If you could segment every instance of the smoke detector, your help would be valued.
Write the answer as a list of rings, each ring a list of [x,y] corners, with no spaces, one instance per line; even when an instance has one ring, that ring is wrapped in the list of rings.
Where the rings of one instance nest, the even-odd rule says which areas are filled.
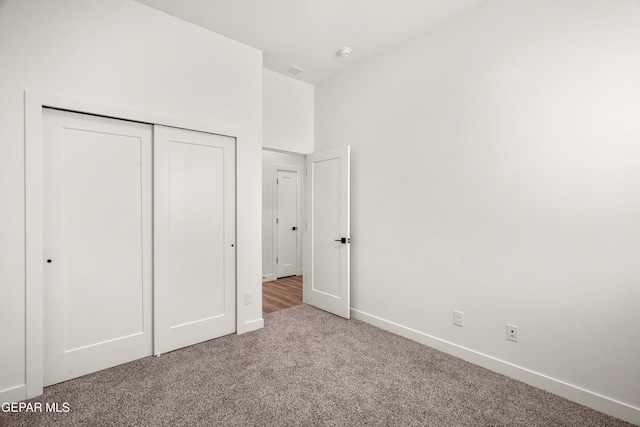
[[[299,74],[305,70],[301,68],[294,65],[291,65],[291,66],[284,70],[283,69],[283,73],[288,74],[292,76],[295,76]]]
[[[342,57],[347,57],[351,54],[352,50],[350,47],[341,47],[337,52],[338,55]]]

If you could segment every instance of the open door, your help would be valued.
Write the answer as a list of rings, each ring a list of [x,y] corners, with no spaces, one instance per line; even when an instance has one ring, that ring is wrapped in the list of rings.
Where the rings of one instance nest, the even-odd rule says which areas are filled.
[[[305,270],[303,287],[305,302],[310,305],[345,318],[350,318],[350,146],[308,155],[306,159],[307,182],[306,201],[307,233],[305,255]]]

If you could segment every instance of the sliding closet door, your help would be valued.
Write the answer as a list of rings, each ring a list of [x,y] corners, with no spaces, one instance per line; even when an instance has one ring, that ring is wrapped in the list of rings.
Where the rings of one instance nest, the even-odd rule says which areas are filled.
[[[161,126],[154,126],[154,354],[159,354],[235,332],[236,328],[235,294],[236,290],[235,215],[235,138]]]
[[[152,235],[151,167],[152,129],[150,125],[46,109],[43,113],[43,210],[44,314],[44,386],[49,385],[150,355],[152,351],[151,313]]]

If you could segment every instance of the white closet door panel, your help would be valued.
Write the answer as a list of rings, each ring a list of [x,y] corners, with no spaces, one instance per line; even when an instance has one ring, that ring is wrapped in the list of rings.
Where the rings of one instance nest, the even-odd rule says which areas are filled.
[[[45,270],[45,385],[52,384],[152,354],[151,352],[151,126],[53,110],[44,110],[44,180],[45,257],[48,261]]]
[[[235,332],[236,328],[235,307],[235,142],[233,138],[167,127],[156,126],[154,131],[155,157],[155,332],[154,353],[158,354]]]

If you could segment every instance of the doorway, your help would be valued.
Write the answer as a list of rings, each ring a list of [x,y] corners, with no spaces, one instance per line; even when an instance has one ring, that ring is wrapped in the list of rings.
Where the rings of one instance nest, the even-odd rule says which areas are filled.
[[[263,252],[262,272],[263,290],[263,314],[296,305],[302,302],[303,248],[304,220],[304,154],[273,150],[264,148],[263,153]]]
[[[263,314],[270,309],[269,292],[286,292],[286,283],[276,289],[276,284],[266,285],[266,283],[280,280],[284,277],[302,276],[303,271],[301,259],[304,242],[304,279],[302,283],[302,301],[316,307],[348,319],[350,314],[350,146],[304,155],[263,149]],[[298,268],[291,268],[293,248],[281,249],[278,240],[297,245],[295,250],[299,257]],[[295,198],[294,191],[298,194],[297,204],[290,201]],[[296,299],[292,289],[291,300]],[[283,253],[287,256],[279,259]]]

